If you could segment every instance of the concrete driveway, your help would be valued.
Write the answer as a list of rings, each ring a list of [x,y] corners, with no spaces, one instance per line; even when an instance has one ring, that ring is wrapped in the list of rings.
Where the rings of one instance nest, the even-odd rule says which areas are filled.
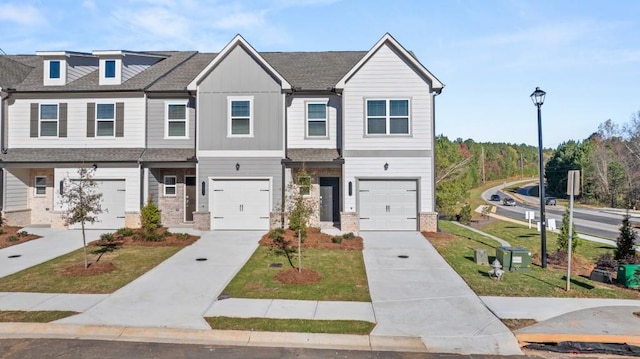
[[[60,319],[57,323],[149,327],[163,327],[197,329],[211,329],[202,316],[219,294],[246,262],[254,251],[263,232],[218,232],[209,231],[198,233],[202,238],[184,249],[80,315]],[[207,258],[198,262],[197,258]]]
[[[361,232],[365,247],[363,253],[375,315],[378,323],[372,333],[373,336],[421,336],[429,351],[436,352],[512,355],[522,354],[516,339],[497,317],[491,313],[478,297],[419,232]]]

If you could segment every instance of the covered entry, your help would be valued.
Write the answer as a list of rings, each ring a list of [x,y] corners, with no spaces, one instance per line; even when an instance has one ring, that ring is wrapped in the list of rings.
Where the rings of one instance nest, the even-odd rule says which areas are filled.
[[[359,222],[360,230],[417,230],[418,226],[417,219],[417,180],[396,180],[386,179],[384,180],[360,180],[358,192],[359,196],[358,201]]]

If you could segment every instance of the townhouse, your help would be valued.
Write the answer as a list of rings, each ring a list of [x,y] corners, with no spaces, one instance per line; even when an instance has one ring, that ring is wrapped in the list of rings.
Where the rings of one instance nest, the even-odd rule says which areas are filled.
[[[218,53],[98,51],[87,53],[63,52],[40,52],[33,56],[7,56],[0,62],[2,94],[2,150],[0,157],[3,174],[3,215],[10,223],[60,226],[62,179],[72,177],[79,166],[94,166],[107,211],[93,227],[97,228],[138,227],[140,208],[149,200],[155,201],[161,210],[163,224],[170,226],[188,224],[203,230],[264,230],[282,225],[281,209],[292,181],[301,185],[305,194],[319,203],[313,224],[336,223],[345,231],[370,230],[436,230],[437,220],[434,197],[434,102],[444,85],[389,34],[385,34],[369,51],[307,52],[258,52],[239,34]],[[13,68],[11,77],[5,74],[4,68]]]

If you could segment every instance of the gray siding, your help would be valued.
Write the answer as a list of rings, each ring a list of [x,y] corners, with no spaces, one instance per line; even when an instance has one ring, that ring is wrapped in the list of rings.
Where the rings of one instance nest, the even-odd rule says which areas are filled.
[[[188,100],[187,98],[179,98],[149,98],[147,102],[147,114],[148,118],[147,125],[147,147],[152,148],[195,148],[195,104],[193,100],[189,101],[187,106],[188,128],[188,139],[165,139],[166,115],[166,104],[171,102],[182,103]]]
[[[90,57],[84,57],[72,56],[67,59],[67,83],[74,81],[98,69],[98,59]]]
[[[198,191],[198,206],[197,211],[204,212],[208,211],[209,197],[211,184],[210,177],[217,178],[265,178],[270,177],[272,180],[272,211],[278,209],[280,206],[282,190],[282,173],[281,158],[250,158],[242,157],[240,158],[200,158],[198,164],[197,193]],[[201,187],[203,180],[206,184],[205,195],[203,196]],[[240,170],[236,172],[236,163],[240,164]]]
[[[283,150],[283,108],[284,96],[281,92],[281,85],[240,46],[236,46],[200,84],[198,105],[199,109],[199,150]],[[227,96],[253,96],[253,138],[227,138],[228,117]]]
[[[159,192],[160,173],[160,169],[149,169],[148,184],[148,194],[149,198],[153,200],[153,201],[157,206],[160,193]]]
[[[160,60],[160,58],[139,56],[127,55],[122,58],[122,81],[123,83],[134,76],[148,68],[152,65]]]
[[[25,168],[10,168],[5,169],[6,173],[5,194],[6,192],[5,207],[3,210],[20,210],[28,208],[28,204],[29,178],[30,170]]]

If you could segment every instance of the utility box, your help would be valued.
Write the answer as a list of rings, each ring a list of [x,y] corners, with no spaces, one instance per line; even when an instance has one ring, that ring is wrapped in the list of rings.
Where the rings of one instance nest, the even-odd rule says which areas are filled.
[[[474,252],[474,259],[476,264],[484,265],[488,265],[489,264],[487,250],[485,249],[475,249]]]
[[[520,247],[497,247],[496,252],[496,257],[502,265],[504,270],[515,271],[531,271],[531,253],[528,249]]]
[[[618,266],[617,275],[617,281],[621,284],[628,288],[640,288],[640,264],[624,264]]]

